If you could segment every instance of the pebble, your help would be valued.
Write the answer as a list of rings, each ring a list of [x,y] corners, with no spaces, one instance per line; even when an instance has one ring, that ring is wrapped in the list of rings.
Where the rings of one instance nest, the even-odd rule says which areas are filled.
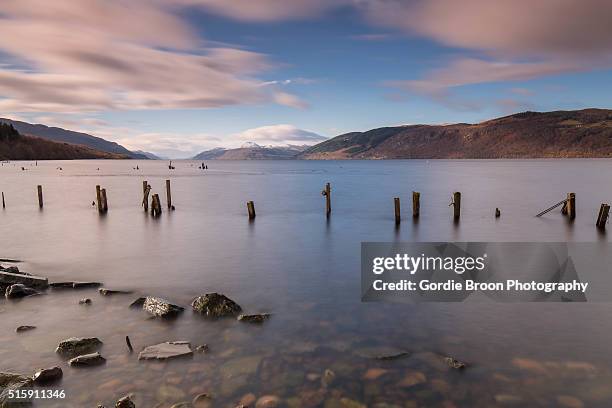
[[[280,400],[277,396],[271,395],[267,395],[259,398],[255,404],[255,408],[275,408],[279,406],[280,404]]]

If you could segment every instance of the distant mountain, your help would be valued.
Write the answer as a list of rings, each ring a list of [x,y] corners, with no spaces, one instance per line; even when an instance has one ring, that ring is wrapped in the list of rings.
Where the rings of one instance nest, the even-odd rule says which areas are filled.
[[[195,160],[273,160],[294,159],[300,153],[305,150],[309,146],[297,146],[293,145],[281,146],[261,146],[252,142],[247,142],[239,148],[228,149],[224,148],[217,148],[202,152],[194,157]]]
[[[25,122],[10,120],[11,119],[0,118],[0,123],[5,123],[12,124],[21,134],[34,136],[45,139],[58,142],[66,142],[72,144],[83,145],[99,151],[128,156],[129,158],[138,159],[147,159],[146,155],[130,151],[124,147],[114,142],[107,141],[107,140],[84,133],[72,131],[56,127],[50,127],[40,124],[32,124]]]
[[[140,150],[135,150],[137,151],[130,151],[134,154],[136,154],[144,156],[148,159],[155,160],[162,160],[166,159],[166,158],[158,156],[153,153],[148,152]]]
[[[99,151],[85,146],[72,144],[64,142],[55,142],[32,136],[21,135],[12,125],[8,124],[0,123],[0,160],[59,160],[82,159],[128,159],[130,156],[119,154]]]
[[[612,110],[602,109],[587,109],[574,111],[534,112],[524,112],[476,124],[418,125],[379,128],[364,132],[354,132],[341,135],[308,148],[296,157],[302,159],[406,159],[410,158],[437,159],[549,158],[596,157],[612,157]]]

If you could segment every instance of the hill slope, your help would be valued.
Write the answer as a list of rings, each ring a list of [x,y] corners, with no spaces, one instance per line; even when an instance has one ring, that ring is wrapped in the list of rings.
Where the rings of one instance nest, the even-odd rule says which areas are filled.
[[[24,135],[29,135],[57,142],[64,142],[78,145],[82,145],[99,151],[128,156],[129,158],[140,159],[148,159],[145,155],[130,151],[117,143],[110,141],[84,133],[72,131],[56,127],[50,127],[40,124],[31,124],[26,122],[16,121],[10,119],[0,118],[0,123],[12,124],[17,131]]]
[[[233,149],[217,148],[202,152],[194,157],[195,160],[278,160],[293,159],[307,147],[303,146],[261,146],[251,143],[242,147]]]
[[[297,156],[302,159],[400,159],[407,158],[440,159],[499,158],[543,158],[586,157],[612,157],[612,110],[598,109],[587,109],[578,111],[532,112],[524,112],[475,124],[429,125],[418,125],[380,128],[364,132],[354,132],[341,135],[311,147]]]
[[[85,146],[54,142],[37,137],[21,135],[12,125],[0,124],[0,160],[57,160],[80,159],[126,159],[130,157],[123,155],[98,151]]]

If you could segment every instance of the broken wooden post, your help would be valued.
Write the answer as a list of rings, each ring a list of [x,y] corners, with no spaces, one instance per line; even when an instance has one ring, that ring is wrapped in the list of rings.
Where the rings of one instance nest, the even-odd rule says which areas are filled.
[[[567,198],[567,214],[570,219],[571,220],[575,219],[576,214],[575,193],[568,193]]]
[[[251,220],[255,219],[256,215],[254,204],[254,202],[252,201],[248,201],[247,203],[247,207],[249,220]]]
[[[39,208],[42,209],[44,204],[43,203],[43,194],[42,185],[38,185],[37,188],[38,192],[38,196]]]
[[[326,200],[326,215],[329,216],[331,212],[331,190],[330,183],[326,183],[325,189],[322,191],[322,195],[325,196]]]
[[[455,220],[457,220],[460,218],[461,208],[461,193],[459,192],[454,192],[453,195],[453,200],[451,204],[452,206],[453,204],[453,215]]]
[[[501,213],[499,208],[496,208],[495,211],[495,217],[498,218],[500,217]]]
[[[420,192],[415,192],[414,190],[412,194],[413,210],[413,218],[418,218],[420,215]]]
[[[396,197],[395,199],[394,197],[395,216],[395,221],[396,225],[401,223],[401,219],[400,200],[400,198]]]
[[[106,213],[108,210],[108,206],[106,190],[107,189],[103,188],[101,190],[101,199],[102,209],[102,213]]]
[[[148,199],[149,191],[148,181],[144,180],[146,181],[143,181],[143,199],[141,204],[143,207],[145,212],[148,212],[149,206]]]
[[[4,209],[6,208],[5,201],[4,192],[2,192],[2,208]]]
[[[153,194],[151,204],[151,214],[155,217],[161,215],[162,211],[160,199],[158,194]]]
[[[170,208],[171,210],[172,206],[171,189],[170,180],[166,180],[166,186],[167,204],[169,210]]]
[[[606,225],[609,213],[610,205],[606,204],[607,203],[602,203],[599,212],[598,217],[596,223],[597,228],[604,230]]]
[[[101,189],[100,185],[96,185],[96,197],[98,212],[101,213],[103,212],[102,203]]]

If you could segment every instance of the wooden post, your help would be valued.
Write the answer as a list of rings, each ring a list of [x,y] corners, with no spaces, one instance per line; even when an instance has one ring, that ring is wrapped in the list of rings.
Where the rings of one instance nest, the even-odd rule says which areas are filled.
[[[413,191],[412,199],[413,203],[413,218],[418,218],[420,215],[420,194],[419,192],[415,192]]]
[[[396,197],[395,199],[394,197],[395,218],[395,222],[396,224],[400,224],[401,220],[400,198]]]
[[[247,204],[247,208],[248,212],[249,220],[251,220],[255,219],[256,215],[254,204],[254,202],[252,201],[248,201]]]
[[[606,225],[609,213],[610,205],[603,203],[602,202],[599,212],[598,217],[596,223],[597,228],[604,230],[605,230]]]
[[[567,214],[571,220],[575,219],[576,214],[575,193],[568,193],[567,198]]]
[[[454,192],[453,195],[453,200],[452,204],[454,208],[453,215],[455,220],[457,220],[460,218],[461,208],[461,193],[459,192]]]
[[[101,196],[102,212],[105,213],[108,211],[108,206],[106,190],[107,189],[103,188],[101,190]]]
[[[162,211],[161,206],[161,202],[158,194],[153,194],[152,198],[151,207],[151,214],[155,217],[161,215]]]
[[[144,180],[146,181],[143,181],[143,195],[142,206],[144,207],[144,211],[147,212],[148,212],[149,207],[148,198],[149,194],[148,181]]]
[[[495,211],[495,217],[498,218],[500,217],[501,213],[499,208],[496,208]]]
[[[42,185],[38,185],[37,188],[38,192],[38,196],[39,208],[41,208],[42,209],[44,204],[43,201],[43,194]]]
[[[98,212],[101,213],[103,212],[102,203],[101,190],[100,185],[96,185],[96,196]]]
[[[6,208],[5,201],[4,192],[2,192],[2,208],[4,209]]]
[[[322,191],[322,195],[325,196],[326,200],[326,214],[329,218],[329,216],[331,212],[331,190],[330,183],[326,183],[325,189]]]
[[[167,203],[168,209],[171,209],[172,205],[171,191],[171,187],[170,180],[166,180],[166,187]]]

